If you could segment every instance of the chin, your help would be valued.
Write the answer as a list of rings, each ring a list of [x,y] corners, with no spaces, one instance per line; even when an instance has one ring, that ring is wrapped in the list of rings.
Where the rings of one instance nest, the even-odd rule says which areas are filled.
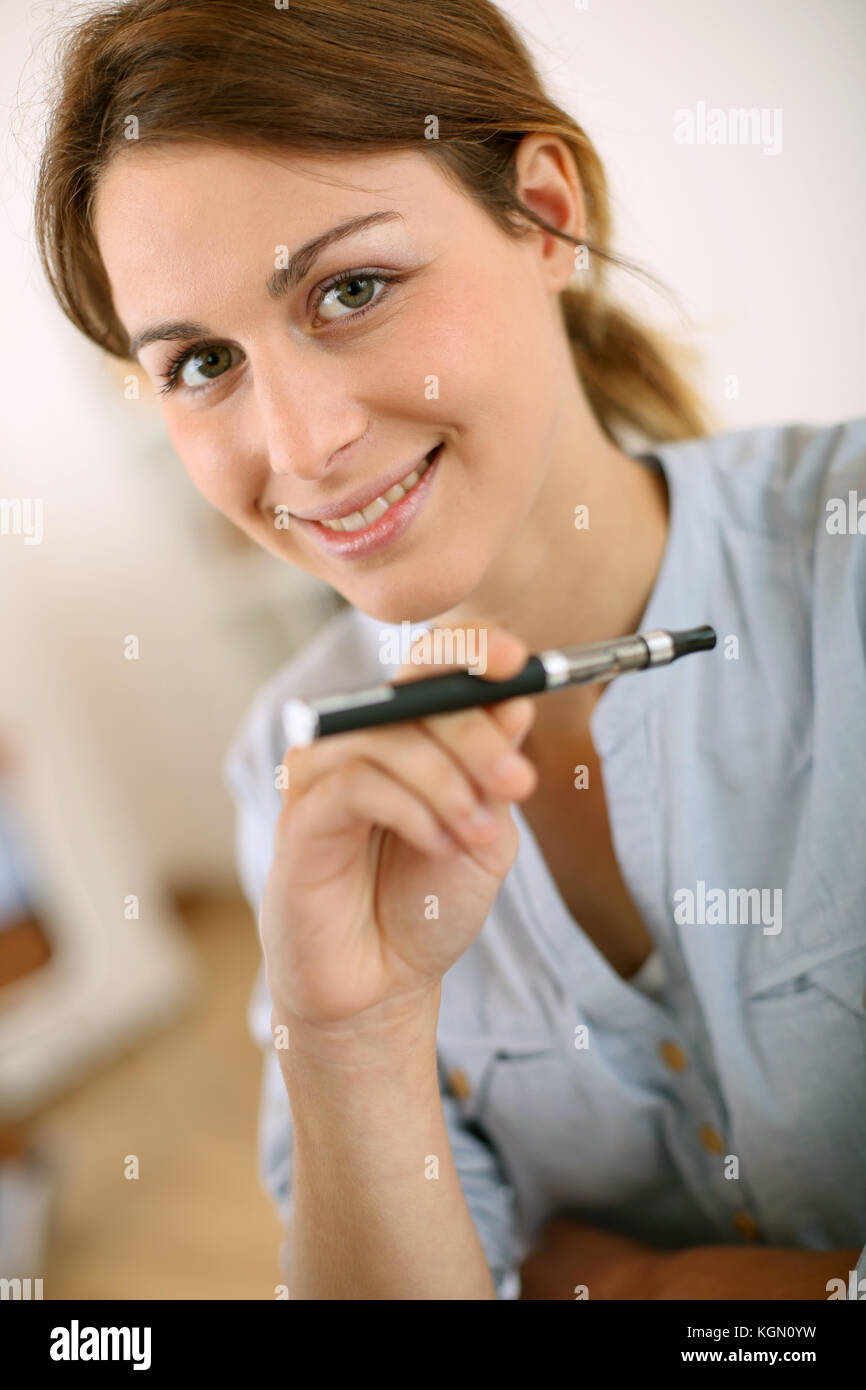
[[[430,582],[421,589],[416,586],[407,587],[397,592],[393,586],[387,588],[383,585],[383,592],[379,595],[360,594],[356,597],[344,595],[350,603],[370,617],[384,624],[399,626],[404,620],[414,624],[427,623],[465,603],[476,585],[456,585],[453,580],[447,581],[443,578],[441,582]]]

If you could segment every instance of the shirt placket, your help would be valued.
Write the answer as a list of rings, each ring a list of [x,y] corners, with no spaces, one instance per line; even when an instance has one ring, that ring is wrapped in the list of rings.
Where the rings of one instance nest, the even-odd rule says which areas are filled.
[[[665,896],[664,848],[648,746],[648,721],[645,717],[634,722],[625,738],[600,738],[598,751],[603,772],[612,840],[625,884],[666,966],[666,985],[659,999],[646,1001],[649,1007],[649,1045],[653,1049],[659,1083],[674,1086],[681,1102],[676,1108],[677,1166],[696,1203],[706,1212],[718,1230],[720,1243],[757,1243],[762,1236],[731,1139],[726,1105],[712,1066],[712,1048],[699,1004],[670,929],[670,909]],[[638,992],[610,969],[615,979],[630,995]]]

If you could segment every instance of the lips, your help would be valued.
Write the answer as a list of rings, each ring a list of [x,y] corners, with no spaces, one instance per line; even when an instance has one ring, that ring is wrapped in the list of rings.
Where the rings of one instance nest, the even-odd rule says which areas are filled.
[[[329,521],[362,517],[361,523],[356,523],[352,529],[361,529],[361,524],[369,524],[375,517],[363,517],[364,510],[383,500],[389,503],[399,499],[396,495],[390,499],[386,496],[395,487],[403,484],[415,471],[420,475],[435,453],[435,447],[424,457],[383,479],[368,490],[355,492],[341,502],[329,504],[305,513],[299,511],[292,514],[296,519],[323,523]]]
[[[385,508],[375,507],[375,497],[366,505],[374,519],[369,522],[361,511],[360,523],[350,514],[349,519],[354,525],[328,525],[338,518],[328,518],[323,521],[292,516],[292,520],[314,543],[331,556],[348,559],[373,554],[390,545],[403,533],[422,509],[434,485],[444,448],[440,443],[419,467],[404,477],[402,484],[395,483],[384,493]],[[399,485],[402,496],[392,491]],[[388,491],[395,497],[393,501],[388,500]]]
[[[435,449],[426,456],[421,465],[413,470],[378,496],[366,506],[347,515],[332,519],[322,519],[321,524],[332,530],[352,532],[361,530],[376,521],[405,496],[418,482],[430,465]]]

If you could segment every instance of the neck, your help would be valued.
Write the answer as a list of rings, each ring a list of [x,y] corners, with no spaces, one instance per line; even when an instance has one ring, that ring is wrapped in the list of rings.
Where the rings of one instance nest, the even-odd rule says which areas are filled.
[[[562,436],[532,507],[513,546],[475,592],[456,608],[436,619],[437,626],[452,627],[471,622],[503,627],[521,637],[533,652],[622,636],[637,631],[664,555],[669,525],[667,486],[658,472],[626,454],[607,439],[586,407],[575,411]],[[560,718],[585,721],[606,687],[602,685],[570,687],[547,695],[538,707],[536,718],[555,723]],[[575,528],[575,507],[586,507],[587,526]]]

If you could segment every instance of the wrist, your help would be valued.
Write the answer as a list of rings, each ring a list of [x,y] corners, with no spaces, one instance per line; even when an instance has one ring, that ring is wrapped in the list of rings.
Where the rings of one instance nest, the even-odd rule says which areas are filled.
[[[323,1022],[301,1019],[275,1003],[271,1015],[271,1030],[281,1067],[295,1070],[298,1066],[331,1068],[337,1071],[401,1070],[416,1058],[434,1056],[441,988],[441,981],[432,986],[385,1001],[347,1019]]]

